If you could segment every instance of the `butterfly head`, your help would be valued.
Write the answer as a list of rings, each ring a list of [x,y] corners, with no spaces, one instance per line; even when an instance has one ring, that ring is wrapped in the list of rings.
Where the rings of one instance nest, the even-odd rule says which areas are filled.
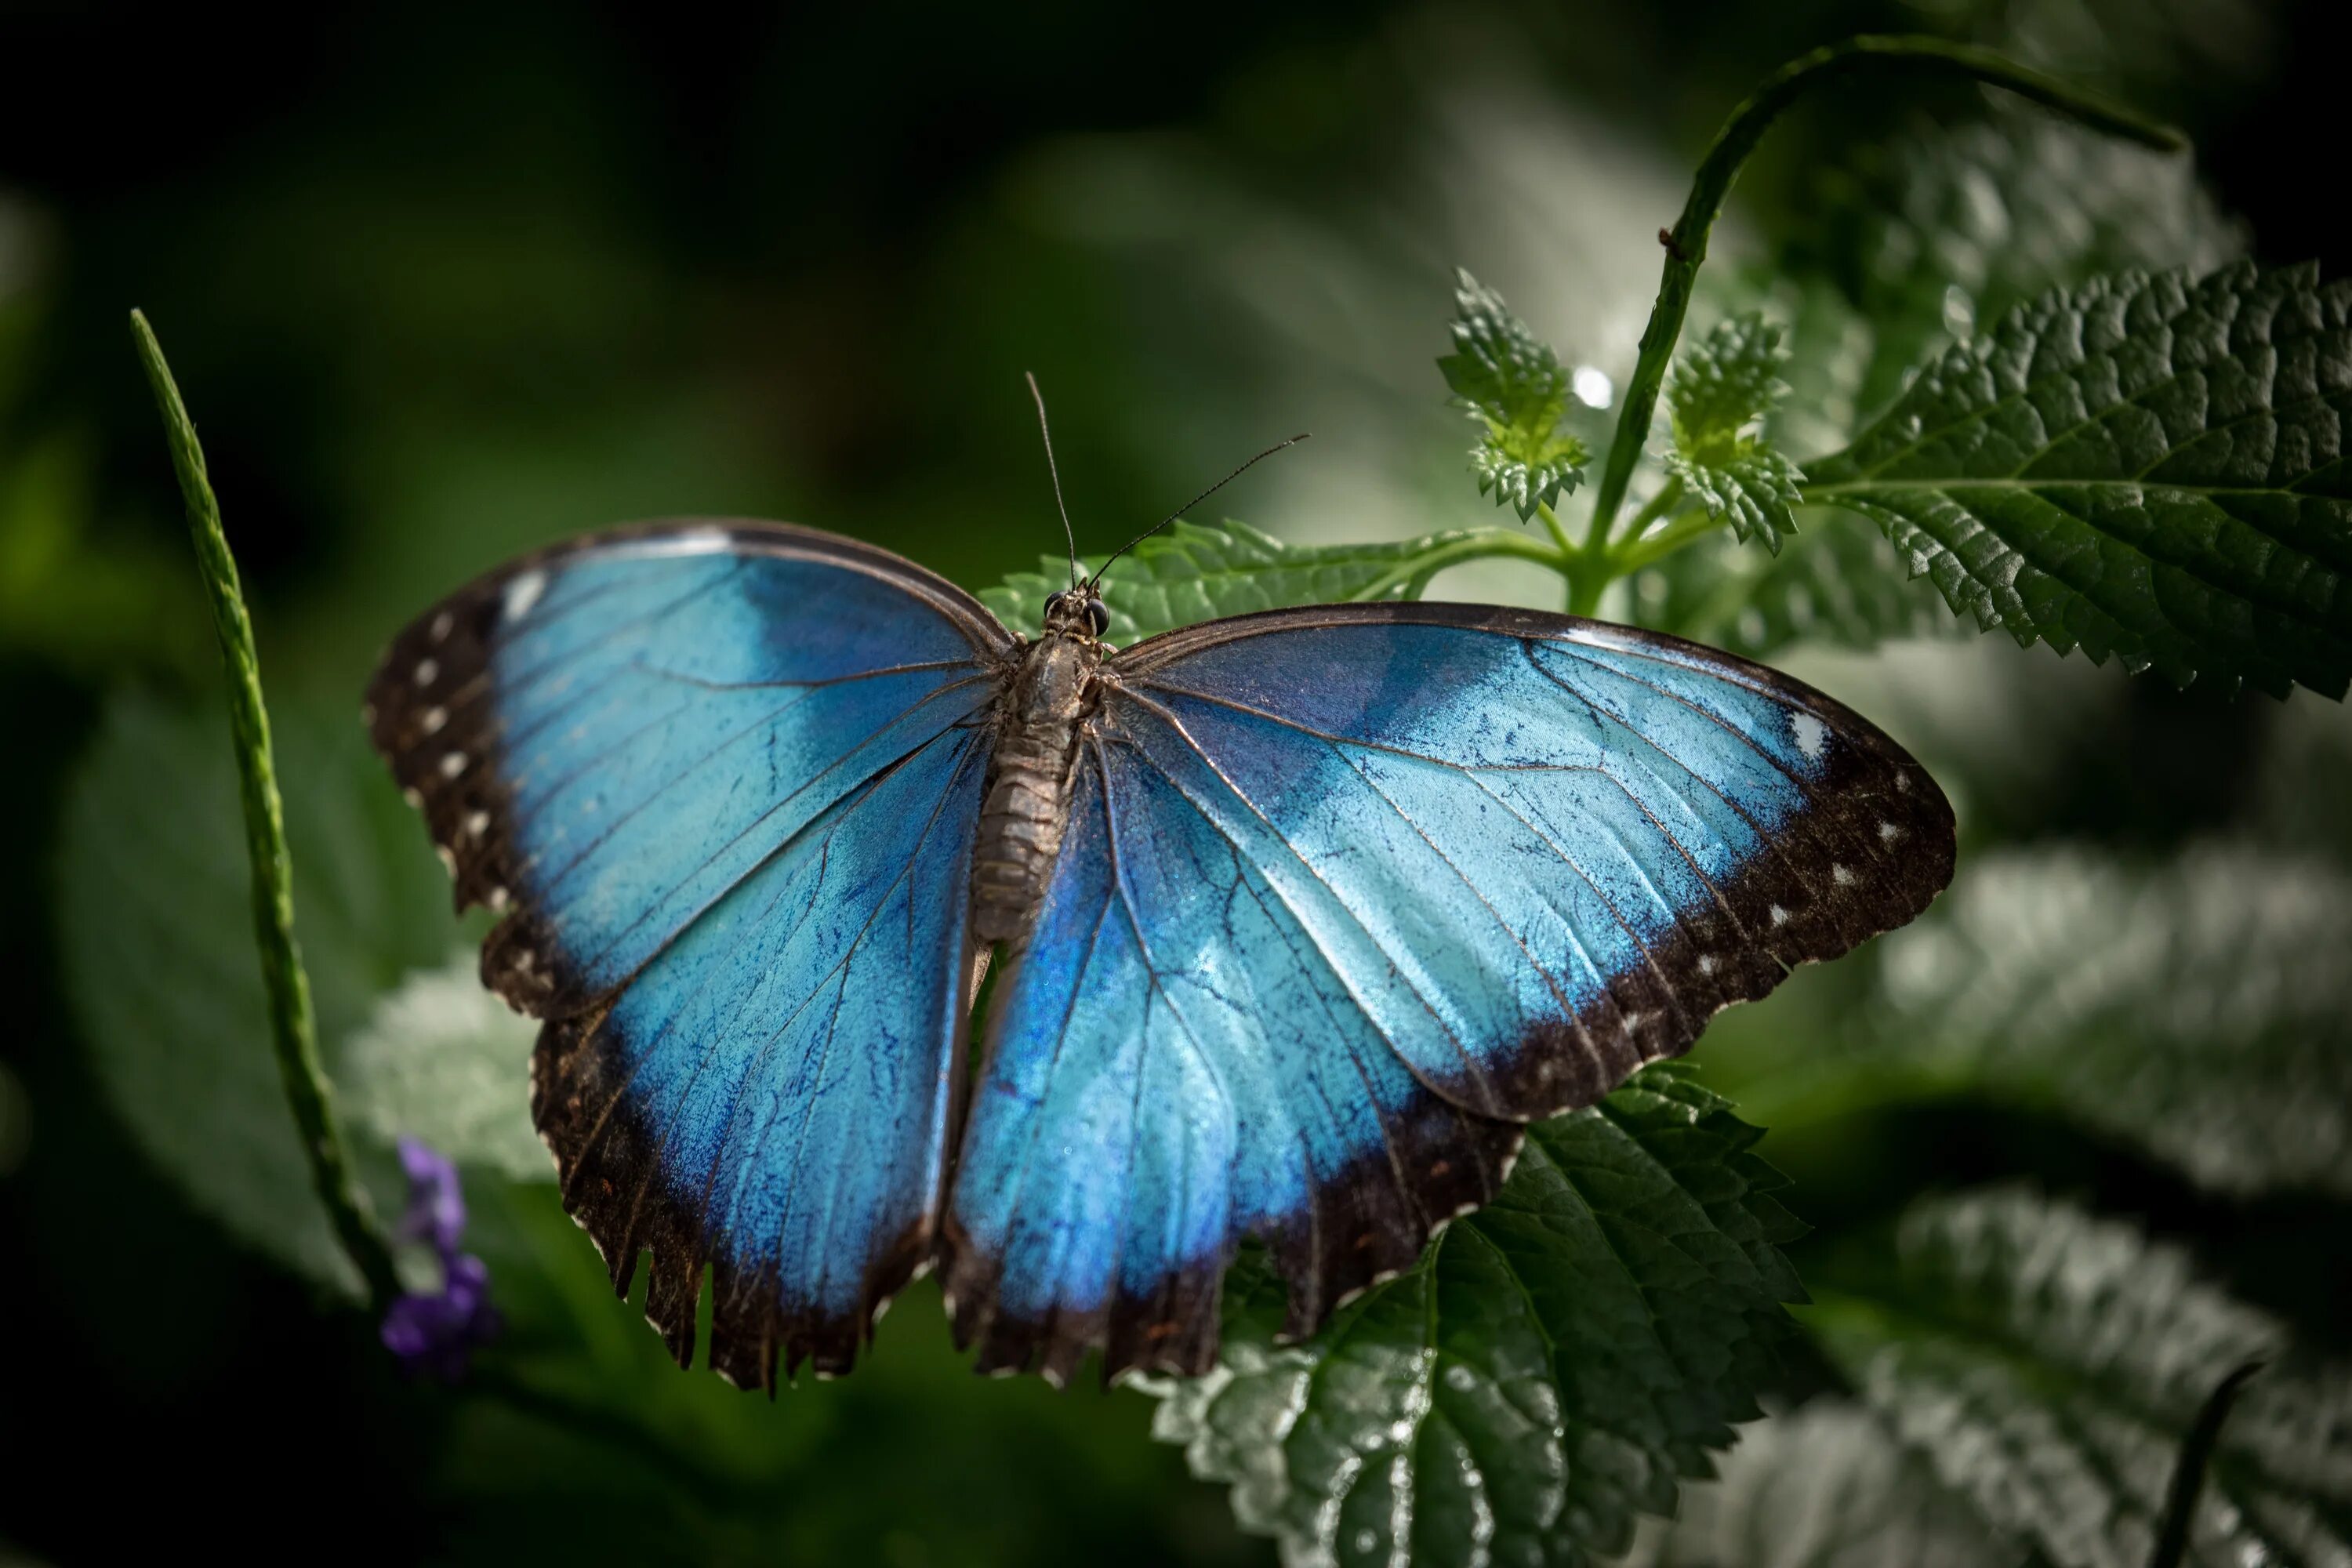
[[[1091,582],[1065,592],[1057,592],[1048,596],[1044,605],[1044,630],[1049,635],[1078,636],[1098,641],[1108,630],[1109,614]]]

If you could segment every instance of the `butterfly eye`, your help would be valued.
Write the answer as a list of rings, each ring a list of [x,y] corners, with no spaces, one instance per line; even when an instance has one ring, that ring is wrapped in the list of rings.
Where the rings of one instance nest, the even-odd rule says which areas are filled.
[[[1065,595],[1058,591],[1048,595],[1043,605],[1043,613],[1045,619],[1050,622],[1060,611]]]
[[[1106,605],[1099,599],[1089,599],[1086,605],[1086,613],[1094,635],[1098,637],[1106,634],[1109,624],[1109,616]]]

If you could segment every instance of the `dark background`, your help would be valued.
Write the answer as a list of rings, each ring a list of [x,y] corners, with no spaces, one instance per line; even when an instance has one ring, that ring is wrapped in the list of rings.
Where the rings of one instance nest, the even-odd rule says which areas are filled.
[[[78,1563],[176,1549],[411,1560],[537,1552],[788,1555],[897,1562],[1267,1558],[1147,1435],[1144,1401],[971,1384],[923,1306],[899,1373],[835,1401],[801,1458],[743,1483],[780,1525],[740,1536],[682,1536],[604,1489],[664,1465],[621,1436],[584,1461],[526,1411],[462,1450],[472,1475],[453,1485],[451,1401],[391,1379],[364,1324],[223,1234],[139,1150],[95,1082],[58,978],[53,828],[107,694],[129,684],[175,697],[209,690],[211,656],[163,448],[123,325],[133,304],[153,320],[197,418],[254,600],[274,700],[352,702],[374,647],[399,620],[475,569],[550,535],[635,516],[730,511],[790,518],[881,541],[977,587],[1056,544],[1022,370],[1045,381],[1082,547],[1107,548],[1252,449],[1304,425],[1319,438],[1220,500],[1276,533],[1324,538],[1480,522],[1437,379],[1451,265],[1465,261],[1622,375],[1688,168],[1727,108],[1772,64],[1851,30],[1923,28],[2025,47],[2191,129],[2199,168],[2268,260],[2352,257],[2328,166],[2342,138],[2340,68],[2315,4],[1339,5],[659,8],[412,4],[241,19],[207,9],[0,4],[0,716],[10,738],[0,772],[0,944],[10,984],[1,1080],[0,1547]],[[2253,1226],[2126,1160],[2017,1120],[1939,1110],[1820,1155],[1794,1205],[1813,1219],[1860,1226],[1921,1184],[2022,1172],[2088,1189],[2203,1242],[2248,1291],[2329,1333],[2331,1221],[2278,1205]],[[2263,711],[2110,675],[2123,695],[2017,832],[2162,846],[2228,817]],[[1905,91],[1850,93],[1792,119],[1740,188],[1734,218],[1771,235],[1836,148],[1938,100]]]

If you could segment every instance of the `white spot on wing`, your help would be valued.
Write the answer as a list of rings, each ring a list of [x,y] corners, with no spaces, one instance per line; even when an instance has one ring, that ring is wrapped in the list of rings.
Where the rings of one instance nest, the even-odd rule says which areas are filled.
[[[1703,975],[1712,975],[1717,966],[1717,960],[1712,953],[1699,955],[1696,967]]]
[[[439,771],[445,779],[454,780],[463,773],[467,765],[467,758],[464,752],[453,751],[443,754],[439,763]]]
[[[1843,864],[1833,864],[1832,869],[1832,879],[1837,885],[1843,886],[1852,884],[1854,879],[1852,871]]]
[[[415,684],[420,688],[428,687],[436,679],[440,668],[436,659],[427,658],[417,661],[413,673]]]
[[[1785,924],[1790,918],[1789,912],[1784,907],[1775,904],[1770,907],[1769,913],[1771,923],[1776,927]]]
[[[1790,716],[1790,727],[1799,749],[1808,760],[1819,761],[1825,750],[1829,732],[1828,726],[1819,718],[1808,712],[1796,712]]]
[[[422,717],[421,723],[424,732],[428,735],[437,733],[447,721],[446,709],[438,705],[427,710]]]
[[[445,610],[436,615],[430,627],[430,638],[436,643],[446,640],[455,626],[452,613]]]
[[[509,622],[520,619],[539,602],[548,585],[544,571],[531,570],[519,574],[509,582],[504,590],[502,609],[503,618]]]
[[[490,822],[489,813],[482,810],[477,810],[468,814],[464,825],[465,832],[468,837],[479,839],[486,831]]]
[[[1879,825],[1879,835],[1883,841],[1891,842],[1902,837],[1903,829],[1892,821],[1882,821]]]

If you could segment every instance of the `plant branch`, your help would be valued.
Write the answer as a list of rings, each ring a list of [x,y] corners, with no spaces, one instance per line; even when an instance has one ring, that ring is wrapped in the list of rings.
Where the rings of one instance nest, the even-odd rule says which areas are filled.
[[[1564,560],[1574,558],[1578,548],[1552,506],[1547,503],[1538,503],[1537,510],[1558,549],[1560,558]]]
[[[257,942],[280,1078],[320,1200],[327,1207],[338,1237],[380,1310],[400,1292],[391,1252],[356,1177],[320,1058],[311,996],[294,931],[291,867],[251,623],[197,437],[155,337],[142,312],[131,312],[134,341],[162,416],[228,680],[231,728],[239,771]]]
[[[1426,552],[1403,563],[1349,596],[1355,601],[1375,601],[1427,578],[1437,571],[1472,560],[1505,556],[1531,560],[1565,575],[1569,569],[1569,551],[1504,528],[1473,529]]]
[[[1623,541],[1622,548],[1609,557],[1612,575],[1629,575],[1725,525],[1720,519],[1700,508],[1683,512],[1658,532],[1645,539],[1640,531],[1649,524],[1639,518]]]
[[[1683,479],[1676,476],[1670,479],[1635,514],[1622,537],[1629,546],[1638,542],[1650,525],[1669,514],[1684,497],[1685,486]],[[1611,530],[1604,527],[1597,514],[1587,537],[1586,553],[1596,562],[1609,560],[1612,557]],[[1621,574],[1632,568],[1617,567],[1616,574]]]
[[[1715,220],[1740,169],[1773,121],[1806,91],[1851,73],[1904,68],[1969,77],[2011,91],[2103,132],[2170,153],[2187,145],[2181,133],[2107,100],[1981,48],[1921,37],[1860,36],[1812,51],[1780,68],[1728,118],[1700,164],[1683,215],[1664,240],[1667,254],[1658,296],[1643,335],[1594,506],[1592,536],[1605,538],[1624,496],[1648,432],[1664,376],[1683,324]]]

